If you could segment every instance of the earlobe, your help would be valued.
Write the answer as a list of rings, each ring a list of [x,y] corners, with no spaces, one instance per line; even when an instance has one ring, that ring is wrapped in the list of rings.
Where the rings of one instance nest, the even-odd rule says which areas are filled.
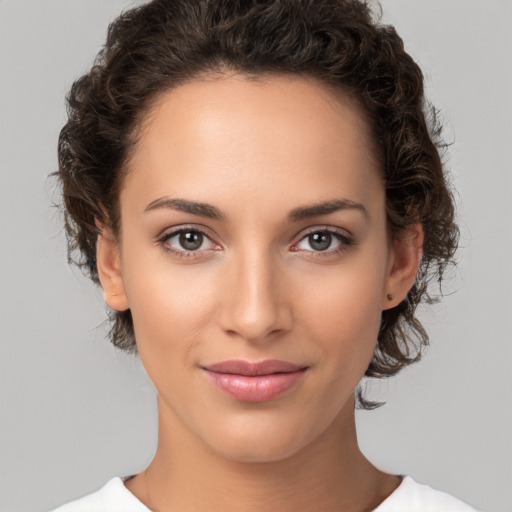
[[[394,237],[388,269],[388,272],[385,289],[384,288],[382,309],[384,310],[393,308],[403,301],[414,284],[419,267],[421,263],[423,242],[424,236],[421,224],[415,224],[405,228]]]
[[[122,273],[118,243],[110,229],[96,220],[96,225],[99,231],[96,248],[97,264],[99,279],[104,292],[105,301],[110,308],[119,311],[124,311],[129,309]]]

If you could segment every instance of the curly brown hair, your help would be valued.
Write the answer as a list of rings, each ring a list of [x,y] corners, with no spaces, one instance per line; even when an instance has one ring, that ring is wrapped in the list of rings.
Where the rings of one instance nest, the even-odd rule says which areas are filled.
[[[99,283],[95,256],[97,236],[96,219],[110,227],[116,236],[119,232],[119,192],[127,162],[143,118],[162,93],[199,76],[228,69],[249,76],[290,73],[312,78],[351,95],[358,100],[369,121],[385,179],[388,223],[392,233],[412,224],[420,223],[424,231],[423,257],[415,284],[401,304],[383,312],[376,350],[365,375],[378,378],[390,376],[419,359],[429,338],[414,313],[419,303],[433,301],[426,287],[432,279],[440,284],[446,267],[451,264],[458,241],[458,230],[454,220],[454,202],[440,158],[444,147],[435,110],[424,98],[422,71],[404,49],[403,42],[392,26],[382,24],[366,1],[350,0],[156,0],[125,12],[110,25],[106,42],[90,71],[74,83],[67,98],[68,120],[60,134],[58,151],[59,168],[56,174],[62,187],[69,260],[83,269],[94,282]],[[110,339],[119,348],[136,352],[131,312],[110,311],[111,326]],[[359,390],[359,406],[370,409],[378,404],[365,399]]]

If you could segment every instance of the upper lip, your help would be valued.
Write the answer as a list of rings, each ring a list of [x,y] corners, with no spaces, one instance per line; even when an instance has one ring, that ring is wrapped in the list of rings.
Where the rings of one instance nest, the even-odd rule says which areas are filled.
[[[306,369],[306,366],[303,366],[288,362],[279,360],[267,360],[255,362],[244,360],[229,360],[213,364],[203,367],[205,370],[217,373],[232,374],[248,376],[256,376],[273,374],[278,373],[290,373]]]

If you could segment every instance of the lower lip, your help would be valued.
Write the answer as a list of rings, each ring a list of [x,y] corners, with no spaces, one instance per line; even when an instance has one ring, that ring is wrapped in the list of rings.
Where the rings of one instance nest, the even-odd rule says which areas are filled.
[[[249,376],[234,374],[218,373],[206,370],[205,372],[218,389],[235,399],[247,402],[263,402],[271,400],[278,397],[298,384],[303,377],[306,369],[300,371],[253,376]]]

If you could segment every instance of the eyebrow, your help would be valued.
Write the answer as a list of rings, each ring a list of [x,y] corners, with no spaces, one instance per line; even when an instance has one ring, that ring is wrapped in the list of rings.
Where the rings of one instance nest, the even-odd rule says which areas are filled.
[[[150,202],[143,212],[148,212],[154,210],[164,208],[168,208],[196,215],[210,218],[222,221],[226,220],[226,216],[217,208],[206,203],[192,201],[181,199],[173,199],[166,197]]]
[[[289,215],[289,220],[296,222],[313,217],[330,214],[337,211],[350,210],[358,210],[367,218],[369,217],[367,209],[361,204],[345,198],[336,199],[325,202],[302,207],[299,207],[292,210]]]
[[[149,203],[143,212],[147,212],[164,208],[168,208],[184,212],[221,221],[225,221],[227,217],[219,209],[212,205],[205,203],[176,198],[172,199],[167,197],[163,197]],[[324,202],[296,208],[289,213],[288,218],[291,222],[296,222],[310,218],[333,213],[337,211],[350,210],[356,210],[361,211],[367,219],[368,213],[366,208],[361,204],[345,198],[340,198]]]

